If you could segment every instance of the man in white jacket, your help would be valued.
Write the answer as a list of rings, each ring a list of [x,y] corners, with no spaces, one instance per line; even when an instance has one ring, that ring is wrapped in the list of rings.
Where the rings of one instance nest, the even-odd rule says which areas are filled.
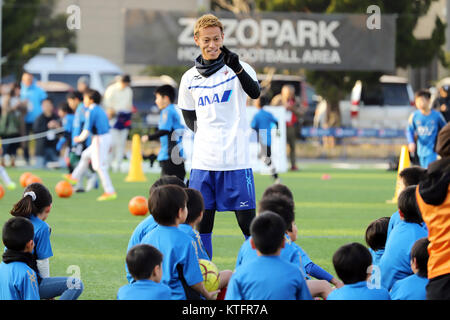
[[[111,150],[110,164],[113,171],[119,171],[124,156],[127,139],[131,123],[133,93],[130,84],[131,80],[129,75],[123,75],[117,82],[109,86],[105,91],[103,104],[105,107],[110,120],[112,141]]]

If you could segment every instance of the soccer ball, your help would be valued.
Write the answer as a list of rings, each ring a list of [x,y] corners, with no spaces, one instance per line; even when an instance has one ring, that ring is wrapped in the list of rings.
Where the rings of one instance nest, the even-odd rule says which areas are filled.
[[[216,265],[211,261],[203,259],[199,259],[199,264],[203,277],[205,289],[210,292],[218,290],[219,284],[219,271]]]
[[[71,196],[73,192],[73,190],[72,185],[68,182],[64,180],[59,182],[58,182],[55,187],[55,191],[58,196],[62,198],[67,198]]]
[[[35,175],[31,174],[26,180],[26,186],[27,186],[33,183],[42,183],[42,179]]]
[[[141,216],[146,215],[148,211],[148,206],[147,199],[143,196],[137,196],[132,198],[129,202],[128,206],[129,210],[132,215]]]
[[[27,185],[27,179],[33,174],[30,172],[25,172],[20,176],[20,180],[19,180],[22,187],[26,187]]]

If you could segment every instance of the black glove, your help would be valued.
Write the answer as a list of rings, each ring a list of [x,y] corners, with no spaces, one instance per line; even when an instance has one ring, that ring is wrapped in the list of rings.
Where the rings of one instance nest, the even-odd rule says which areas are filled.
[[[224,45],[221,49],[221,50],[224,54],[224,60],[225,64],[231,68],[236,74],[240,73],[242,71],[242,67],[239,61],[239,56],[236,54],[232,52],[227,48]]]

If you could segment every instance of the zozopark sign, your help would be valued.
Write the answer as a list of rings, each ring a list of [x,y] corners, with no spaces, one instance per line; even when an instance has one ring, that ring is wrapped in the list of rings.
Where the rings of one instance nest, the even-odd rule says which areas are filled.
[[[368,70],[391,71],[395,69],[395,53],[396,15],[381,15],[380,29],[368,29],[367,24],[368,15],[342,14],[269,13],[262,13],[247,15],[236,15],[226,12],[215,12],[224,25],[224,44],[239,55],[241,59],[256,67],[270,66],[302,68],[320,70]],[[136,64],[167,65],[191,65],[200,52],[193,39],[193,28],[199,15],[195,13],[164,11],[152,11],[137,9],[126,10],[125,25],[125,63]]]

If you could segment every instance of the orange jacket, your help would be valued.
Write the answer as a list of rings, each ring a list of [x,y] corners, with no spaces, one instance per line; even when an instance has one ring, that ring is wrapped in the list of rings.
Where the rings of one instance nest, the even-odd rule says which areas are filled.
[[[428,265],[428,278],[431,279],[446,274],[450,274],[450,198],[448,195],[442,204],[436,206],[425,203],[419,192],[419,186],[416,189],[416,197],[418,205],[424,221],[426,223],[428,230],[428,238],[430,242],[428,249],[429,256]],[[450,186],[448,192],[450,192]]]

